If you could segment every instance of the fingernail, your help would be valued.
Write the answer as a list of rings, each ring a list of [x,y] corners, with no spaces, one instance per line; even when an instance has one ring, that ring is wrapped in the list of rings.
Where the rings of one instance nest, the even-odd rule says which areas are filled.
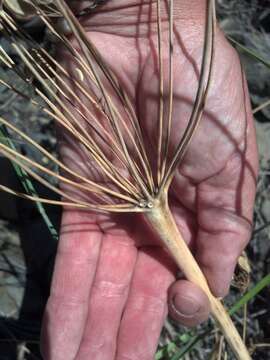
[[[200,305],[196,302],[190,297],[185,296],[181,295],[175,295],[172,302],[173,307],[176,312],[177,313],[181,316],[186,317],[191,317],[198,313],[200,309]]]

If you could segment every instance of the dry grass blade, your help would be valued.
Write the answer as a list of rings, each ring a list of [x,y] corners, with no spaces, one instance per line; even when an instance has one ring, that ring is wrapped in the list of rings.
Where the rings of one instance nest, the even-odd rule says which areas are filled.
[[[168,191],[176,170],[184,156],[202,116],[210,82],[214,58],[215,18],[215,0],[207,0],[207,8],[204,47],[198,88],[192,112],[186,129],[172,155],[170,155],[171,132],[174,94],[174,70],[173,49],[174,31],[173,12],[174,4],[173,0],[168,0],[168,17],[169,27],[168,34],[163,32],[161,17],[161,0],[156,1],[157,27],[157,47],[159,63],[159,110],[157,122],[157,137],[155,166],[144,142],[144,134],[131,101],[116,77],[108,67],[91,41],[86,35],[83,28],[64,0],[58,0],[41,5],[38,0],[27,0],[51,33],[57,38],[71,60],[75,71],[71,72],[49,53],[25,34],[10,15],[3,10],[0,13],[1,29],[10,41],[11,46],[31,75],[30,80],[5,50],[0,47],[0,61],[19,76],[24,82],[30,84],[33,78],[33,88],[39,100],[29,100],[52,118],[62,130],[64,137],[77,146],[96,171],[85,174],[81,173],[50,154],[38,144],[3,118],[0,120],[10,131],[49,158],[61,170],[61,174],[55,173],[12,149],[0,141],[0,153],[19,165],[31,176],[60,195],[63,200],[57,202],[15,192],[1,185],[0,189],[36,201],[45,202],[103,212],[142,212],[187,278],[201,287],[209,298],[212,314],[238,359],[249,360],[250,356],[241,338],[221,302],[212,295],[204,275],[179,232],[168,205]],[[56,16],[62,16],[72,32],[72,40],[58,31],[52,19]],[[164,111],[164,84],[167,77],[169,90],[168,103],[168,112]],[[11,84],[1,80],[2,84],[20,96],[27,98],[25,94]],[[56,178],[61,184],[60,189],[48,182],[41,174]],[[164,41],[166,35],[168,46],[168,70],[164,65]]]
[[[260,111],[264,109],[266,107],[270,106],[270,100],[268,100],[266,101],[255,108],[253,110],[253,114],[255,114]]]

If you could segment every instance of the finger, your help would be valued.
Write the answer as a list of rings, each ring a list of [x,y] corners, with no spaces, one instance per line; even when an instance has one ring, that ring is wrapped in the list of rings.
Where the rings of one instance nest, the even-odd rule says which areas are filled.
[[[42,349],[43,357],[47,360],[73,360],[78,350],[85,324],[85,320],[87,316],[89,293],[93,280],[99,255],[100,247],[102,236],[99,230],[95,224],[89,220],[94,216],[83,212],[69,211],[65,211],[63,215],[61,231],[50,296],[46,307],[42,331]]]
[[[102,245],[100,258],[95,279],[90,297],[88,318],[80,348],[76,357],[77,360],[99,359],[100,360],[110,360],[114,359],[116,348],[116,341],[121,318],[128,294],[131,280],[137,256],[137,250],[133,243],[126,236],[113,235],[109,234],[104,236]]]
[[[236,144],[235,152],[222,172],[200,184],[198,191],[198,222],[200,227],[197,240],[197,258],[207,278],[211,288],[215,295],[223,297],[227,294],[234,271],[237,260],[239,256],[247,244],[251,234],[251,229],[253,210],[256,188],[256,180],[258,172],[258,159],[255,130],[246,81],[243,76],[243,87],[244,101],[243,103],[244,109],[243,113],[246,121],[246,129],[243,141],[238,145]]]
[[[175,278],[174,276],[175,268],[168,256],[161,248],[145,248],[140,250],[138,257],[129,295],[121,323],[118,338],[117,351],[116,360],[122,360],[133,359],[148,360],[153,359],[157,346],[160,334],[167,312],[167,294],[168,288]]]
[[[212,209],[200,212],[200,230],[198,231],[198,235],[196,256],[202,270],[206,276],[211,289],[214,295],[218,297],[224,297],[228,292],[238,258],[247,244],[250,237],[251,229],[251,225],[244,219],[229,211],[222,209]]]
[[[199,229],[197,237],[197,242],[196,257],[205,275],[214,294],[219,297],[223,297],[228,293],[230,284],[238,258],[249,241],[251,233],[252,213],[255,195],[256,185],[256,166],[256,143],[255,139],[245,154],[241,153],[240,150],[230,159],[222,172],[200,184],[198,190],[198,219]],[[254,130],[250,129],[250,142],[254,137]]]
[[[185,280],[179,280],[172,284],[169,289],[168,301],[169,307],[169,313],[172,318],[176,321],[181,323],[182,325],[192,327],[190,326],[195,326],[206,320],[209,316],[210,310],[210,304],[208,299],[206,295],[201,288],[190,282]]]

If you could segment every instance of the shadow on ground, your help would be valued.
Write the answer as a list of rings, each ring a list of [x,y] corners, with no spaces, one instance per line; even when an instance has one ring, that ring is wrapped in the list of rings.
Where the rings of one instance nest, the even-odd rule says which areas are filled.
[[[6,257],[1,259],[6,263],[3,271],[8,271],[20,281],[24,283],[24,293],[17,320],[12,316],[0,316],[0,360],[15,360],[19,359],[19,352],[23,353],[23,359],[40,359],[39,346],[39,342],[41,323],[45,305],[48,297],[57,244],[57,242],[51,235],[47,227],[39,213],[35,204],[23,199],[13,197],[0,192],[0,218],[7,220],[10,226],[15,226],[19,234],[20,244],[23,254],[25,265],[25,278],[23,281],[12,261]],[[11,164],[6,159],[0,159],[0,167],[5,178],[0,180],[13,188],[22,191]],[[59,229],[61,209],[53,206],[46,206],[46,210],[49,217],[57,230]],[[55,194],[50,194],[49,191],[38,184],[34,184],[38,192],[43,197],[55,198]]]

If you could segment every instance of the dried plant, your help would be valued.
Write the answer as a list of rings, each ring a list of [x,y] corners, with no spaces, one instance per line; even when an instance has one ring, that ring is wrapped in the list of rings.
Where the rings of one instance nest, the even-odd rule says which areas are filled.
[[[187,278],[202,288],[209,298],[212,314],[238,359],[251,359],[248,351],[221,302],[213,296],[203,274],[178,230],[168,205],[168,192],[176,170],[181,162],[202,116],[210,81],[214,57],[215,5],[213,0],[208,0],[206,19],[204,48],[197,92],[189,122],[182,137],[176,147],[171,146],[171,130],[173,103],[173,1],[169,1],[168,53],[169,63],[165,68],[163,61],[163,35],[160,0],[157,0],[157,24],[159,64],[159,113],[156,132],[157,136],[155,158],[150,157],[142,128],[129,98],[112,72],[103,60],[98,51],[87,37],[78,20],[64,0],[49,1],[27,0],[14,3],[24,4],[29,14],[39,16],[47,28],[62,45],[75,66],[75,70],[72,74],[48,52],[26,35],[11,15],[2,7],[0,14],[2,32],[7,36],[14,51],[24,64],[27,71],[18,66],[3,48],[0,48],[0,60],[27,84],[32,84],[39,99],[28,98],[32,103],[53,119],[62,132],[80,148],[86,160],[94,164],[92,178],[70,167],[44,149],[30,137],[23,133],[8,121],[0,117],[0,123],[39,151],[59,167],[60,173],[56,173],[21,154],[4,143],[0,143],[0,153],[18,165],[29,175],[62,196],[62,200],[55,201],[17,192],[0,184],[0,190],[35,201],[102,212],[124,213],[129,212],[142,213],[153,228]],[[72,38],[60,32],[55,23],[55,18],[63,18],[72,34]],[[10,82],[0,80],[2,84],[24,98],[29,97]],[[165,104],[164,87],[166,72],[169,84],[168,111],[164,111]],[[53,185],[40,174],[46,174],[62,183],[60,188]],[[6,6],[15,2],[8,0],[4,0]]]

